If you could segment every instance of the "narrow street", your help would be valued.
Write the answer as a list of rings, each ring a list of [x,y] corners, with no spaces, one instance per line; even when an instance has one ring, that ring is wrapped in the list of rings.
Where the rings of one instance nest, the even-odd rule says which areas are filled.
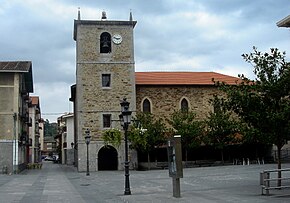
[[[74,167],[57,164],[50,162],[44,162],[42,169],[37,169],[27,170],[17,175],[13,175],[9,176],[5,175],[0,175],[0,203],[18,202],[22,203],[57,202],[80,203],[85,202],[123,202],[119,197],[115,197],[115,195],[111,194],[107,191],[105,192],[100,190],[100,187],[92,187],[92,178],[94,177],[84,175],[86,173],[78,173]]]

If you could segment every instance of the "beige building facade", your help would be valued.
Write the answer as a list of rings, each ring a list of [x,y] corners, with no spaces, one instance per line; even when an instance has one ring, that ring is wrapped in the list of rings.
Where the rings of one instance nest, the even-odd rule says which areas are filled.
[[[33,93],[32,64],[30,61],[9,61],[7,62],[0,62],[0,134],[0,169],[2,173],[17,173],[25,168],[28,162],[29,138],[28,136],[29,130],[28,126],[30,121],[28,106],[29,102],[29,93]]]
[[[60,163],[70,165],[74,165],[75,160],[74,156],[75,152],[74,147],[74,114],[72,113],[68,113],[58,117],[58,135],[57,137],[60,143]]]
[[[40,153],[42,156],[42,152],[44,148],[44,121],[41,117],[41,119],[39,123],[39,137],[40,149]]]
[[[41,143],[40,136],[41,138],[40,132],[41,134],[42,129],[40,129],[40,124],[42,121],[41,117],[41,113],[39,97],[37,96],[30,96],[29,107],[29,115],[30,119],[29,132],[29,139],[31,140],[31,144],[29,147],[29,162],[32,163],[37,163],[42,161],[41,158]]]

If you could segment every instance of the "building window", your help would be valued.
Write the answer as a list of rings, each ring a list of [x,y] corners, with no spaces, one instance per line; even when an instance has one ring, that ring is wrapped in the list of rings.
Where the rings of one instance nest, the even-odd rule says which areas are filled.
[[[107,32],[105,32],[101,34],[100,39],[100,53],[110,53],[111,51],[111,35]]]
[[[111,114],[104,114],[103,117],[103,128],[110,128],[111,126]]]
[[[188,111],[189,107],[188,109],[188,102],[184,97],[181,102],[181,110],[184,111]]]
[[[111,85],[111,75],[109,74],[102,74],[102,87],[110,87]]]
[[[147,113],[151,113],[151,105],[149,100],[147,99],[146,98],[143,102],[143,112]]]

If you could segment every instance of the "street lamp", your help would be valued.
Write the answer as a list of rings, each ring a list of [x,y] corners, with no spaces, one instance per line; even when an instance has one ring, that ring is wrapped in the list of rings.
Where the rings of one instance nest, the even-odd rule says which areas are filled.
[[[90,175],[89,170],[89,146],[90,140],[91,138],[89,129],[88,128],[85,132],[86,136],[85,137],[85,142],[87,146],[87,171],[86,175],[89,176]]]
[[[131,116],[132,112],[130,110],[129,112],[129,107],[130,103],[124,98],[121,102],[120,104],[121,106],[121,113],[119,116],[121,122],[121,126],[123,127],[125,134],[125,188],[124,195],[131,195],[130,187],[129,174],[129,170],[128,151],[128,142],[127,133],[129,125],[131,121]]]

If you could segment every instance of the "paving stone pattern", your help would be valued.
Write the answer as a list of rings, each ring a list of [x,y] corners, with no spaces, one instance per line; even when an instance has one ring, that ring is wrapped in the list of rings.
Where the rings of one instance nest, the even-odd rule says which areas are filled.
[[[130,182],[132,195],[123,196],[124,190],[124,171],[105,171],[91,172],[89,177],[84,173],[78,173],[74,167],[45,162],[42,169],[26,170],[20,174],[14,175],[0,175],[0,203],[101,203],[147,203],[196,202],[207,203],[216,202],[220,203],[227,202],[290,202],[290,190],[271,191],[271,196],[262,196],[259,184],[259,173],[264,170],[277,168],[274,164],[244,166],[240,165],[229,166],[190,168],[184,169],[184,178],[181,179],[181,198],[174,198],[172,194],[172,179],[168,177],[168,170],[134,171],[130,171]],[[284,164],[283,168],[290,168],[290,164]]]

